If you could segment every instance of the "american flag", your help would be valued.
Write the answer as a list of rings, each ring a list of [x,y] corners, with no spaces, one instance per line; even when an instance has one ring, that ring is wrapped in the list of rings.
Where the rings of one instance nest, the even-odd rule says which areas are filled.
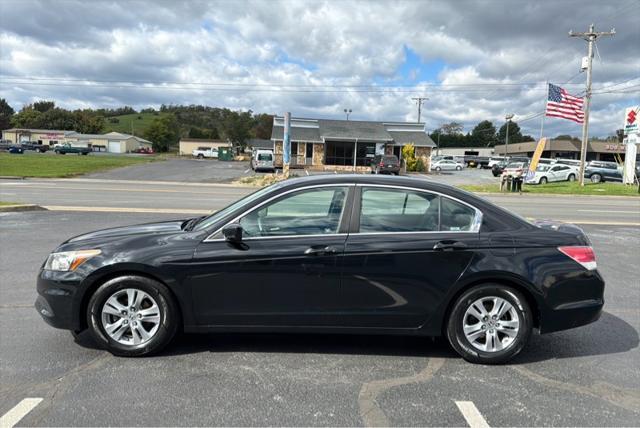
[[[566,90],[558,86],[549,83],[548,97],[545,115],[547,116],[558,117],[575,121],[576,123],[584,123],[584,113],[582,109],[584,101],[583,99],[569,94]]]

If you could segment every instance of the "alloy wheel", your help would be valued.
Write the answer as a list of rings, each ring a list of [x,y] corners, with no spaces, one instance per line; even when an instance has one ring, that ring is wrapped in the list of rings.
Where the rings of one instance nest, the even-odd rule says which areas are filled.
[[[141,345],[151,340],[157,332],[160,325],[160,308],[154,299],[144,291],[133,288],[119,290],[110,296],[104,304],[101,313],[102,327],[111,339],[123,345]]]
[[[477,299],[469,306],[466,311],[463,318],[463,331],[466,338],[473,347],[484,352],[496,352],[508,349],[514,342],[518,334],[520,326],[520,322],[516,310],[511,303],[500,297],[492,296],[488,296]]]

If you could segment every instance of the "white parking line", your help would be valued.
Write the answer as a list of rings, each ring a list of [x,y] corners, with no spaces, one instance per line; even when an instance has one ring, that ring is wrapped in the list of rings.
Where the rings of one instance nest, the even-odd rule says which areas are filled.
[[[40,403],[44,400],[41,398],[25,398],[0,418],[0,428],[11,428],[17,424],[17,423]]]
[[[473,402],[469,401],[456,401],[455,403],[465,419],[468,424],[471,428],[489,428],[488,424],[477,408]]]

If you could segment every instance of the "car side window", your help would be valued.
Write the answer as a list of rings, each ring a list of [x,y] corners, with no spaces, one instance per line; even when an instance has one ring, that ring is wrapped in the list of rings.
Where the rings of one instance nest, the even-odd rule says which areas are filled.
[[[348,189],[347,187],[327,187],[303,190],[284,196],[253,211],[240,219],[240,224],[243,229],[243,237],[264,237],[277,236],[334,234],[338,232]]]
[[[408,190],[369,188],[362,188],[360,222],[359,233],[397,232],[437,231],[439,224],[439,195]]]
[[[466,205],[448,198],[442,196],[441,201],[440,231],[473,231],[476,215],[476,210]]]

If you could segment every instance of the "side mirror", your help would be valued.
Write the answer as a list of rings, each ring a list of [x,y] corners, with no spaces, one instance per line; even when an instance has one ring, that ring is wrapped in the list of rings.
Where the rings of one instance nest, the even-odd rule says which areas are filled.
[[[227,242],[238,243],[242,241],[242,237],[243,231],[242,226],[238,223],[233,223],[226,226],[222,229],[222,233],[224,237]]]

